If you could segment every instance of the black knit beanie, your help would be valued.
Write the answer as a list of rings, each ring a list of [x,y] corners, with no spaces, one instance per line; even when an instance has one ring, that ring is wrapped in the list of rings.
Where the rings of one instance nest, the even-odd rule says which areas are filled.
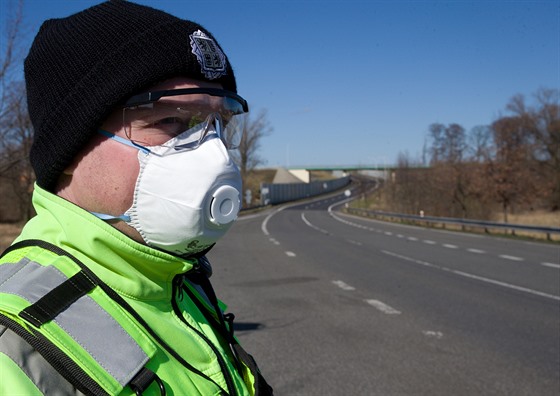
[[[24,64],[29,113],[34,129],[34,140],[30,154],[30,159],[36,175],[38,185],[48,190],[53,190],[59,176],[70,164],[111,111],[128,97],[154,84],[173,77],[180,76],[221,83],[224,89],[236,92],[236,81],[229,61],[211,34],[198,24],[181,19],[159,10],[122,0],[105,2],[65,18],[45,21],[37,34]]]

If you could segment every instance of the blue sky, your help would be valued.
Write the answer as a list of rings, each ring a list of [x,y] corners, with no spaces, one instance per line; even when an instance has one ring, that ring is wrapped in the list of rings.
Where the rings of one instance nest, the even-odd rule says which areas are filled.
[[[353,0],[217,1],[141,0],[139,2],[200,23],[215,35],[232,63],[238,80],[238,92],[247,99],[253,111],[266,109],[274,133],[262,140],[260,155],[266,159],[266,166],[381,165],[394,163],[400,151],[419,158],[430,123],[459,123],[468,130],[478,125],[487,125],[504,113],[506,104],[514,94],[523,94],[528,98],[541,87],[560,88],[560,1],[393,1]],[[44,19],[66,16],[99,2],[82,0],[25,0],[24,19],[29,31],[27,47]],[[0,11],[5,12],[7,0],[0,0],[3,5]]]

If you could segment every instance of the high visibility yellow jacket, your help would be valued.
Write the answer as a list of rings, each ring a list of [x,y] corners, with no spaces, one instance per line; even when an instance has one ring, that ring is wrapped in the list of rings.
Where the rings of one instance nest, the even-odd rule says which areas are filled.
[[[200,259],[185,260],[137,243],[82,209],[36,186],[32,201],[38,214],[26,224],[17,244],[0,259],[0,395],[80,394],[84,393],[133,395],[136,391],[145,395],[235,395],[272,394],[272,390],[263,379],[250,356],[245,353],[232,335],[232,325],[223,314],[204,274],[200,269]]]

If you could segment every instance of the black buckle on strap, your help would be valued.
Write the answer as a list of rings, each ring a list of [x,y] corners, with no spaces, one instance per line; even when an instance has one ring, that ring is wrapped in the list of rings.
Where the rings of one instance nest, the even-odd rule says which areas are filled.
[[[166,396],[166,391],[164,385],[161,379],[153,372],[149,368],[143,367],[137,375],[131,380],[129,384],[130,388],[134,391],[137,396],[141,396],[146,389],[151,385],[155,380],[159,387],[161,396]]]

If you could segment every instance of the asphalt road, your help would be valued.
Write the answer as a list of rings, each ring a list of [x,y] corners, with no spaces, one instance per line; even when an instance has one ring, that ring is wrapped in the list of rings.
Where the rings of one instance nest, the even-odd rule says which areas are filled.
[[[344,215],[336,211],[336,204],[346,197],[340,195],[313,202],[282,207],[258,214],[241,217],[226,236],[208,255],[214,267],[213,283],[219,296],[236,315],[236,334],[247,350],[254,355],[263,373],[279,395],[560,395],[560,246],[391,224]]]

